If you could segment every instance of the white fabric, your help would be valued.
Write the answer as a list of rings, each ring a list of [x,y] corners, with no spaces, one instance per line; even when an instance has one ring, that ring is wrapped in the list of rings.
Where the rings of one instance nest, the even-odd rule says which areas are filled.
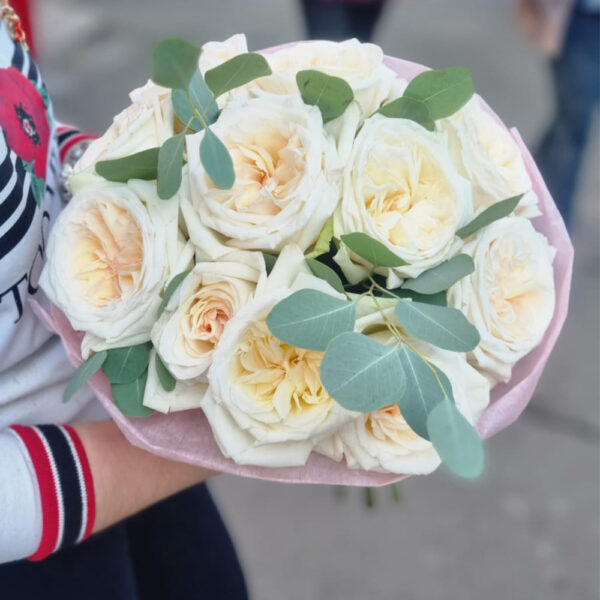
[[[19,559],[34,553],[39,545],[42,527],[41,522],[41,507],[36,477],[26,452],[19,439],[9,431],[0,432],[0,472],[3,483],[0,487],[0,564]],[[5,482],[12,482],[8,486]]]

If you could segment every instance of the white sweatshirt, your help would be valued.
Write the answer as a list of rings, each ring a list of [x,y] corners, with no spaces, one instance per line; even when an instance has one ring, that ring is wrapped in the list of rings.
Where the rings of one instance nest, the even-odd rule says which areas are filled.
[[[64,423],[104,418],[106,414],[93,399],[90,388],[81,389],[66,405],[62,401],[62,392],[73,371],[58,338],[47,331],[34,315],[28,303],[31,297],[44,304],[43,294],[38,285],[49,232],[61,208],[61,201],[55,187],[60,166],[55,124],[52,119],[51,106],[44,105],[45,88],[36,67],[19,44],[13,44],[4,25],[0,20],[0,563],[27,557],[35,551],[40,541],[42,527],[41,506],[37,481],[28,457],[17,438],[7,427],[14,424]],[[32,193],[36,183],[41,192]]]

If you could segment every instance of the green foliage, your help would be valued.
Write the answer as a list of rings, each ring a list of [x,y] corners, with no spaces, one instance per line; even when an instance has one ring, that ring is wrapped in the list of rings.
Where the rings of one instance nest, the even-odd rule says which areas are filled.
[[[163,297],[158,309],[157,317],[160,317],[165,308],[173,294],[179,286],[191,271],[191,269],[182,272],[176,275],[172,278],[167,286]]]
[[[315,290],[303,289],[292,294],[275,305],[268,315],[266,321],[269,328],[276,337],[286,343],[297,347],[321,351],[325,350],[329,342],[341,333],[353,330],[354,326],[356,303],[339,299]]]
[[[320,233],[312,251],[307,256],[307,258],[313,258],[329,252],[331,241],[333,237],[333,217],[330,217],[325,223]]]
[[[112,384],[129,384],[139,377],[148,367],[149,354],[147,344],[144,343],[136,345],[110,349],[107,352],[107,356],[102,366],[102,370],[108,379]]]
[[[257,78],[270,75],[272,71],[266,59],[261,54],[255,53],[245,53],[236,56],[216,67],[206,72],[205,77],[206,83],[216,98],[234,88],[244,85]]]
[[[414,279],[409,279],[404,282],[402,288],[414,291],[421,294],[435,294],[445,291],[457,281],[473,272],[475,268],[474,262],[472,258],[465,254],[460,254],[425,272]]]
[[[403,344],[400,350],[400,358],[406,377],[406,393],[398,399],[398,404],[404,418],[413,431],[425,439],[429,439],[427,428],[427,418],[434,408],[447,396],[452,399],[452,388],[447,378],[441,371],[437,370],[429,363]]]
[[[352,89],[346,81],[340,78],[331,76],[316,70],[305,70],[297,72],[296,81],[302,98],[305,104],[317,106],[322,114],[323,122],[326,123],[342,115],[354,97]]]
[[[171,392],[175,389],[176,383],[176,379],[170,372],[164,364],[157,351],[155,357],[155,366],[157,375],[160,383],[163,389],[167,392]]]
[[[126,183],[131,179],[152,180],[157,179],[158,171],[159,148],[152,148],[122,158],[100,161],[96,165],[95,169],[98,174],[109,181],[115,182]]]
[[[152,54],[152,80],[157,84],[169,88],[187,89],[193,76],[197,69],[201,49],[187,41],[180,39],[167,39],[158,43],[155,47]]]
[[[315,259],[307,257],[306,260],[308,266],[313,274],[317,277],[326,281],[337,291],[341,293],[345,293],[342,281],[335,271],[330,267]]]
[[[278,256],[270,253],[262,252],[265,263],[265,266],[267,274],[270,274],[277,260]]]
[[[176,114],[180,120],[185,125],[190,123],[189,128],[195,131],[201,131],[204,127],[203,122],[194,116],[194,110],[202,116],[204,123],[209,125],[215,122],[218,116],[218,107],[215,101],[214,95],[208,87],[201,72],[197,69],[192,78],[188,90],[180,89],[173,89],[171,95],[173,106]]]
[[[208,126],[204,131],[204,135],[200,144],[200,158],[203,166],[209,176],[218,187],[222,189],[231,189],[235,181],[235,176],[233,164],[231,157],[226,147]]]
[[[523,195],[522,194],[500,201],[494,204],[486,209],[465,226],[457,231],[456,235],[464,239],[470,236],[477,231],[495,221],[510,215],[516,208]]]
[[[381,107],[377,112],[389,118],[400,118],[412,120],[420,124],[429,130],[433,129],[433,121],[429,109],[425,103],[412,98],[403,96]]]
[[[400,298],[408,298],[416,302],[420,302],[440,306],[447,306],[447,299],[446,292],[444,291],[433,294],[421,294],[408,289],[400,288],[396,288],[389,291]]]
[[[445,465],[456,475],[466,478],[475,478],[481,474],[484,464],[484,453],[482,441],[476,431],[463,416],[452,402],[447,397],[431,411],[427,420],[427,428],[430,439]]]
[[[329,394],[346,409],[363,412],[369,412],[397,402],[405,393],[406,379],[396,346],[386,346],[360,333],[348,332],[335,337],[328,346],[321,363],[320,373],[322,382]]]
[[[143,405],[143,399],[148,373],[147,368],[141,375],[130,383],[122,384],[111,384],[111,391],[115,404],[123,414],[132,417],[145,417],[151,415],[154,411]]]
[[[426,71],[418,75],[410,82],[402,96],[425,104],[429,111],[432,120],[442,119],[451,116],[466,104],[474,93],[474,86],[468,69],[461,67],[456,67],[447,69]]]
[[[183,153],[185,141],[185,136],[183,133],[167,139],[160,149],[158,159],[158,173],[157,192],[160,199],[167,200],[177,193],[180,187],[182,178]]]
[[[461,311],[453,308],[443,307],[400,299],[396,304],[395,313],[403,328],[411,335],[444,349],[463,352],[472,350],[478,345],[480,338],[476,328],[468,321]]]
[[[342,242],[354,253],[367,261],[375,267],[396,267],[406,265],[405,261],[396,255],[380,242],[363,233],[357,232],[343,235],[341,237]]]
[[[93,354],[78,367],[74,373],[69,383],[63,393],[63,402],[68,402],[75,392],[84,384],[101,368],[107,357],[107,351],[102,351]]]

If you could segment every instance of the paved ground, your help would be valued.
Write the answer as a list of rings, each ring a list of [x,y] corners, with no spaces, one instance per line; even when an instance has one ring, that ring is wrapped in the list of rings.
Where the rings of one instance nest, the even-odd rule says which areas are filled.
[[[599,137],[596,125],[581,184],[573,233],[577,253],[571,315],[530,408],[520,421],[488,443],[489,464],[484,479],[474,484],[459,483],[441,472],[429,478],[408,480],[403,487],[404,503],[396,506],[384,490],[376,511],[363,510],[359,490],[351,490],[345,501],[338,501],[328,487],[288,486],[224,477],[211,484],[236,540],[255,600],[481,600],[564,600],[593,600],[598,598],[599,533],[598,428],[599,307],[598,238],[599,210]],[[294,0],[221,0],[217,2],[194,0],[44,0],[40,13],[42,62],[59,115],[99,133],[126,102],[126,92],[147,77],[149,48],[161,37],[175,33],[202,42],[245,30],[253,49],[303,37],[302,24]],[[390,7],[376,38],[387,52],[434,66],[464,65],[471,69],[478,89],[505,120],[517,126],[528,143],[533,146],[553,113],[548,74],[543,62],[513,29],[512,3],[487,0],[424,0]]]

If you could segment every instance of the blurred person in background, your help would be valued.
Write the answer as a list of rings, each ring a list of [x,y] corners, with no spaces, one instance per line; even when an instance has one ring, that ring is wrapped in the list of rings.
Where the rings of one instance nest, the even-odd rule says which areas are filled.
[[[91,138],[77,130],[55,124],[46,86],[28,49],[20,18],[6,0],[0,0],[0,598],[8,600],[70,599],[93,600],[178,599],[199,597],[214,600],[245,600],[247,596],[243,575],[232,543],[206,485],[197,485],[212,475],[208,470],[163,459],[133,447],[96,401],[89,387],[78,391],[68,404],[62,403],[62,394],[73,372],[59,338],[47,330],[34,313],[30,299],[42,300],[38,282],[44,259],[48,235],[67,197],[65,185],[66,175]]]
[[[386,0],[301,0],[302,7],[309,39],[326,39],[336,41],[340,41],[352,38],[357,38],[362,42],[368,42],[372,40],[375,28],[386,3]]]
[[[519,24],[524,32],[549,58],[553,77],[556,111],[554,119],[543,137],[536,154],[536,161],[567,226],[571,226],[574,194],[585,148],[600,93],[600,0],[521,0],[519,7]]]

